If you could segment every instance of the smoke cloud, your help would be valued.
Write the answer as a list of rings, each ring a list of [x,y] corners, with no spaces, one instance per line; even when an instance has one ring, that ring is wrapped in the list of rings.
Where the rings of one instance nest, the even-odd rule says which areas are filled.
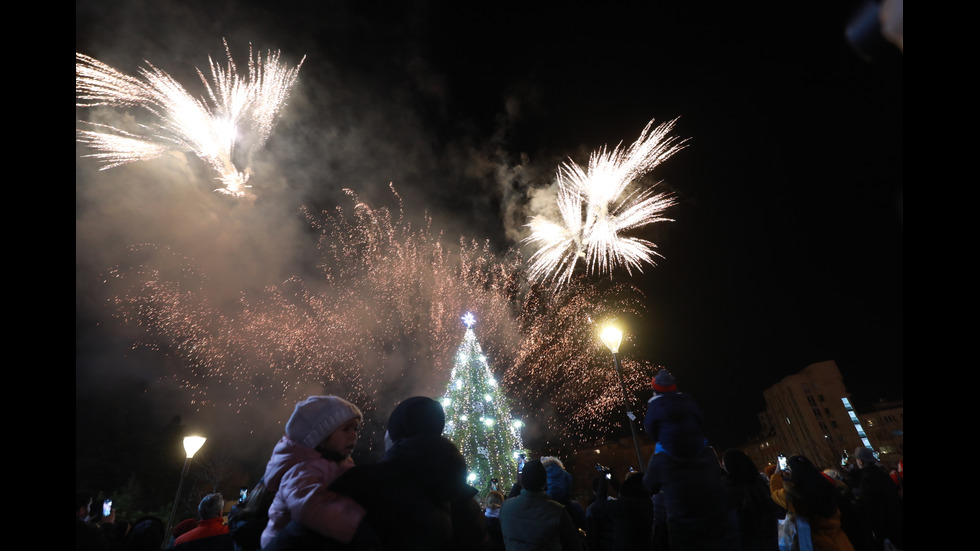
[[[241,72],[250,51],[280,50],[284,61],[293,65],[306,56],[299,78],[268,142],[245,160],[254,198],[245,200],[214,193],[219,184],[208,167],[192,156],[179,153],[101,171],[85,146],[76,144],[76,395],[110,395],[114,386],[129,394],[142,385],[144,394],[127,396],[152,407],[157,416],[145,422],[162,425],[178,414],[188,427],[201,426],[239,454],[263,461],[292,409],[272,402],[265,408],[204,407],[171,374],[186,368],[178,359],[132,345],[146,339],[139,329],[116,318],[114,277],[137,261],[179,279],[189,269],[201,273],[199,294],[228,316],[236,316],[242,300],[261,295],[270,285],[288,289],[290,277],[315,286],[317,236],[303,212],[331,211],[338,205],[351,206],[343,190],[352,188],[364,202],[396,208],[401,200],[414,224],[423,224],[427,215],[451,244],[459,236],[489,240],[500,255],[520,244],[528,216],[546,211],[550,170],[533,165],[528,154],[509,155],[509,134],[529,100],[512,97],[492,124],[489,139],[479,125],[459,118],[442,75],[408,33],[393,48],[399,54],[387,72],[357,65],[365,58],[350,45],[370,47],[370,37],[350,37],[352,14],[331,13],[331,20],[312,17],[299,28],[245,3],[230,11],[189,3],[82,2],[76,6],[76,49],[133,76],[149,63],[172,75],[189,89],[204,95],[195,69],[207,66],[209,56],[223,61],[225,38]],[[388,362],[381,372],[393,394],[380,400],[393,405],[408,395],[432,392],[437,374]],[[76,119],[132,128],[142,122],[139,114],[126,110],[76,107]],[[292,396],[324,392],[322,384],[287,389]],[[208,400],[213,404],[234,404],[235,395],[221,396],[217,386]],[[255,378],[273,376],[256,369]]]

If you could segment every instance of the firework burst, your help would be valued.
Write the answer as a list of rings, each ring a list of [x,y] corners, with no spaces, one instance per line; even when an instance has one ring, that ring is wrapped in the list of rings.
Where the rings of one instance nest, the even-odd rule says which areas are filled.
[[[140,78],[129,76],[91,57],[76,52],[76,106],[83,107],[139,108],[153,120],[131,131],[99,123],[83,122],[89,129],[77,129],[78,140],[96,151],[88,156],[98,160],[103,170],[133,162],[153,159],[171,151],[188,152],[198,157],[217,173],[222,186],[218,191],[237,197],[247,197],[248,171],[238,170],[233,161],[236,144],[247,134],[251,147],[259,147],[267,140],[296,80],[303,61],[291,68],[280,61],[280,53],[269,51],[264,57],[249,50],[248,76],[239,76],[226,41],[227,65],[223,66],[209,57],[210,80],[200,70],[196,71],[206,90],[206,98],[195,97],[170,75],[149,63],[139,70]]]
[[[569,282],[580,260],[589,274],[610,272],[615,267],[622,266],[631,274],[634,269],[642,271],[642,264],[655,265],[656,245],[650,241],[625,235],[627,231],[670,219],[663,216],[664,211],[676,202],[668,192],[655,192],[655,186],[637,188],[635,183],[684,146],[684,141],[668,136],[677,119],[652,129],[653,120],[644,128],[636,142],[624,150],[620,145],[610,150],[605,147],[593,153],[586,169],[570,160],[560,167],[557,178],[557,205],[562,222],[555,222],[542,217],[534,217],[528,225],[532,233],[524,241],[537,249],[530,258],[529,279],[539,282],[553,280],[557,289]]]
[[[400,400],[415,394],[438,396],[445,390],[464,331],[459,322],[461,313],[473,310],[481,319],[477,338],[520,417],[561,437],[546,444],[553,449],[566,441],[622,430],[616,414],[622,406],[618,381],[591,320],[641,311],[640,297],[632,286],[613,285],[604,289],[572,283],[557,293],[543,286],[522,286],[523,263],[516,253],[500,258],[491,251],[489,243],[468,239],[447,243],[428,221],[416,227],[388,209],[371,207],[352,194],[353,210],[307,214],[319,237],[319,275],[307,278],[295,277],[240,300],[234,308],[216,306],[205,290],[206,275],[175,253],[144,245],[133,249],[132,264],[116,268],[108,280],[114,287],[113,312],[127,323],[141,328],[141,345],[181,358],[181,368],[167,374],[189,391],[195,404],[241,410],[272,405],[289,406],[311,390],[348,396],[365,410],[365,441],[379,447],[384,433],[383,416]],[[632,388],[644,388],[653,367],[628,361],[622,365]],[[169,272],[153,266],[177,264],[181,269]],[[171,256],[180,262],[162,262]]]

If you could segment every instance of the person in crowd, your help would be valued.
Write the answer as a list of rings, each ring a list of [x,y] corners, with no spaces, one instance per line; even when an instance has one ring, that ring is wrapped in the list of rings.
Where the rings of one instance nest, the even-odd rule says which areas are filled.
[[[526,461],[521,476],[522,488],[519,495],[505,500],[500,513],[501,529],[507,551],[538,551],[547,550],[582,551],[583,547],[578,532],[570,515],[563,505],[549,498],[546,492],[547,486],[547,472],[539,459]]]
[[[505,496],[499,491],[493,490],[488,493],[486,500],[487,504],[484,514],[485,514],[487,529],[487,537],[482,551],[503,551],[505,549],[499,516],[500,510],[505,500]]]
[[[888,473],[889,477],[895,485],[901,495],[901,486],[902,482],[900,474],[898,468],[892,468]]]
[[[125,546],[125,551],[159,551],[164,544],[165,540],[165,526],[163,521],[157,517],[153,516],[145,516],[134,522],[133,526],[128,535]]]
[[[546,492],[550,498],[561,503],[567,502],[571,499],[573,482],[571,474],[567,471],[560,459],[554,456],[542,456],[540,460],[546,471],[547,475],[547,488]]]
[[[786,509],[786,523],[803,521],[809,530],[797,530],[804,536],[809,531],[813,551],[854,551],[853,546],[842,529],[838,504],[837,491],[822,473],[805,456],[793,456],[788,461],[786,471],[776,471],[770,479],[770,490],[773,501],[778,505]]]
[[[649,437],[656,443],[655,453],[666,453],[679,458],[689,458],[697,456],[706,446],[706,440],[702,428],[702,414],[700,408],[690,395],[679,391],[674,377],[667,369],[661,369],[652,381],[653,395],[648,402],[644,423],[644,428]]]
[[[578,502],[572,499],[572,492],[573,478],[559,458],[554,456],[543,456],[539,459],[547,472],[547,488],[546,492],[549,497],[565,506],[578,529],[584,529],[586,523],[584,510]]]
[[[691,458],[681,458],[667,452],[655,453],[651,458],[643,479],[645,489],[652,495],[663,491],[666,513],[668,541],[671,551],[704,550],[731,550],[737,548],[737,539],[734,528],[731,524],[726,506],[726,492],[722,478],[722,468],[712,447],[706,447]]]
[[[661,490],[651,496],[651,501],[653,512],[652,545],[651,547],[653,551],[670,551],[666,506],[666,500],[664,492]]]
[[[285,434],[274,448],[263,478],[267,490],[274,495],[268,514],[269,519],[261,538],[261,546],[265,548],[290,521],[294,520],[316,532],[345,543],[353,540],[366,511],[353,500],[330,490],[329,485],[354,466],[351,454],[356,444],[363,415],[357,406],[337,396],[311,396],[297,404],[285,428]]]
[[[112,510],[108,517],[102,517],[96,525],[90,522],[93,494],[86,492],[76,492],[76,549],[80,551],[96,551],[109,550],[113,545],[115,510]]]
[[[903,497],[904,493],[904,485],[903,462],[903,458],[898,461],[896,468],[890,471],[889,475],[896,486],[900,497]]]
[[[612,501],[609,508],[613,519],[614,537],[614,549],[618,551],[646,551],[650,549],[652,539],[654,515],[652,501],[643,486],[643,472],[632,472],[627,475],[620,488],[619,499]]]
[[[903,548],[904,543],[903,530],[903,501],[897,488],[888,475],[881,467],[872,450],[866,447],[861,446],[856,449],[854,454],[855,462],[859,470],[859,485],[856,494],[857,510],[865,531],[865,535],[872,543],[873,549],[880,551],[885,548],[886,540],[899,549]]]
[[[174,549],[179,551],[208,550],[222,550],[233,551],[233,542],[229,532],[229,527],[224,523],[223,514],[225,502],[220,493],[213,493],[204,497],[199,504],[198,508],[199,520],[196,527],[182,534],[175,540]]]
[[[764,468],[762,472],[764,479],[768,484],[772,476],[778,472],[778,465],[773,464],[769,464]],[[781,522],[785,517],[786,509],[777,503],[776,502],[777,517]]]
[[[726,451],[722,456],[722,463],[730,513],[739,541],[739,548],[743,551],[778,551],[777,531],[778,527],[778,513],[770,494],[769,486],[750,457],[739,449],[733,448]]]
[[[229,517],[229,526],[234,542],[234,551],[258,551],[261,546],[261,536],[268,522],[268,512],[274,498],[275,494],[267,490],[264,480],[260,480],[252,489],[244,501],[234,506]]]
[[[722,470],[714,450],[708,446],[702,427],[703,417],[700,408],[691,396],[678,390],[676,379],[670,371],[661,368],[652,381],[653,395],[649,401],[644,421],[644,430],[657,445],[644,474],[643,485],[654,500],[662,493],[662,504],[666,514],[666,530],[662,526],[654,525],[654,539],[662,542],[664,531],[671,551],[683,551],[687,549],[732,549],[736,543],[734,529],[730,524],[724,502],[725,492],[722,480]],[[655,513],[660,509],[655,502]]]
[[[592,501],[586,509],[586,529],[587,543],[589,551],[614,551],[615,539],[615,527],[612,512],[612,506],[615,499],[609,492],[610,488],[618,492],[620,486],[618,480],[608,467],[598,466],[599,476],[595,477],[592,482],[594,497]]]
[[[869,539],[865,537],[863,525],[857,510],[857,506],[852,488],[837,468],[827,468],[822,471],[824,476],[834,487],[837,492],[838,504],[841,521],[841,527],[855,551],[872,551],[873,547]]]
[[[397,549],[401,551],[477,551],[484,545],[487,535],[484,513],[476,499],[477,490],[466,483],[467,467],[462,455],[452,442],[441,435],[446,421],[442,405],[430,398],[418,396],[404,400],[395,408],[388,420],[386,439],[387,449],[380,463],[356,466],[347,471],[331,485],[330,490],[353,499],[364,508],[366,514],[353,540],[348,544],[324,537],[293,521],[267,546],[262,551],[357,549]]]

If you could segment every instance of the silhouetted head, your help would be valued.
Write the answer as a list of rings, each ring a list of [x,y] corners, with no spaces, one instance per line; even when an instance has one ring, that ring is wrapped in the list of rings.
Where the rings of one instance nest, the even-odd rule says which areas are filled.
[[[198,509],[199,515],[202,520],[217,518],[223,514],[224,502],[222,495],[219,493],[213,493],[204,497],[200,503]]]
[[[521,475],[521,483],[524,489],[531,491],[544,491],[547,486],[547,475],[546,470],[540,460],[534,459],[526,462]]]
[[[750,457],[741,450],[736,448],[733,448],[725,451],[722,457],[722,464],[731,479],[741,481],[753,481],[760,477],[760,472]]]
[[[855,449],[854,454],[855,459],[864,463],[875,463],[879,460],[875,456],[873,451],[865,446],[860,446]]]
[[[441,435],[445,426],[445,411],[440,403],[430,398],[422,396],[415,396],[407,399],[398,404],[389,417],[387,428],[388,437],[394,442],[406,438],[423,435]]]
[[[498,491],[494,490],[489,492],[486,501],[488,509],[499,509],[502,505],[505,499],[503,494]]]

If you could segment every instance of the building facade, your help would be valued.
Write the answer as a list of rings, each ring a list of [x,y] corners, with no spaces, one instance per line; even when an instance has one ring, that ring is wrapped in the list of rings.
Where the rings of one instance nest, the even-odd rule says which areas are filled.
[[[882,464],[889,467],[895,467],[903,456],[904,452],[903,434],[904,416],[903,402],[880,402],[859,413],[862,424]]]
[[[758,416],[762,430],[757,438],[745,444],[742,448],[760,467],[777,463],[778,456],[804,455],[821,468],[842,468],[856,447],[865,446],[877,451],[883,463],[896,462],[903,450],[901,443],[903,418],[901,403],[890,403],[887,408],[859,414],[853,407],[836,362],[831,360],[812,364],[796,374],[788,376],[763,392],[767,409]]]

